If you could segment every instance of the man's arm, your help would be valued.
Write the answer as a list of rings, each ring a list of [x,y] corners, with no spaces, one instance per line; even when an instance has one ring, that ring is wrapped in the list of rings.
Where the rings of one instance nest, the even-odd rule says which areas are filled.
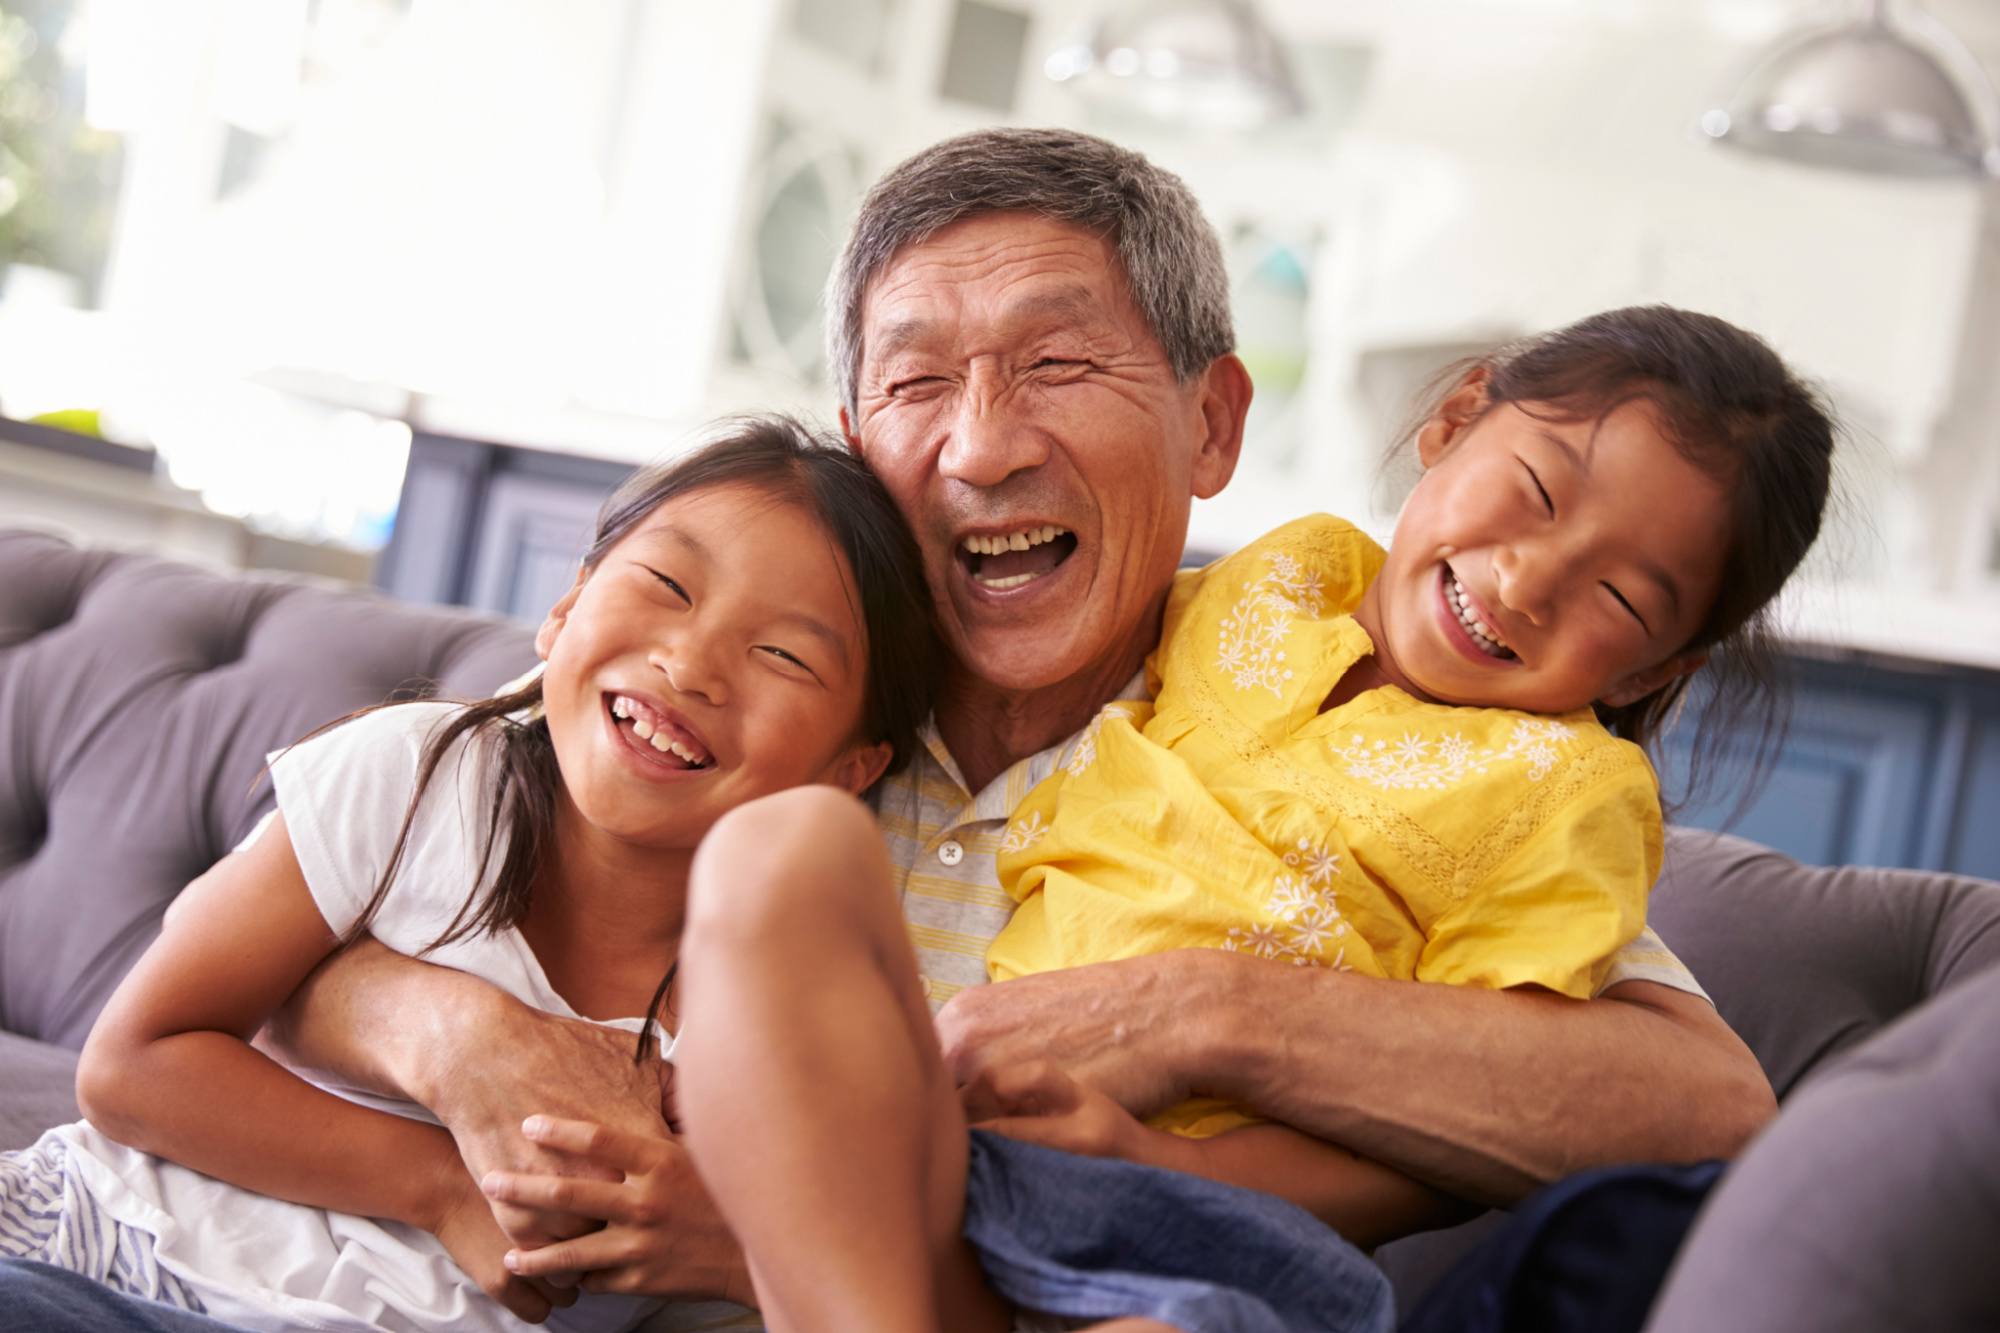
[[[1753,1056],[1704,999],[1649,982],[1625,982],[1595,1000],[1579,1001],[1536,991],[1498,991],[1388,980],[1315,968],[1293,968],[1219,950],[1184,950],[1028,977],[962,991],[938,1017],[948,1061],[962,1084],[989,1066],[1049,1059],[1143,1116],[1195,1094],[1221,1097],[1403,1172],[1452,1195],[1493,1203],[1512,1202],[1535,1187],[1588,1166],[1619,1161],[1681,1161],[1732,1156],[1775,1111],[1775,1100]]]
[[[266,1029],[265,1040],[288,1062],[330,1072],[356,1085],[424,1104],[449,1128],[475,1181],[496,1170],[551,1175],[587,1173],[573,1159],[536,1146],[520,1130],[530,1114],[588,1120],[656,1138],[665,1138],[659,1063],[635,1063],[632,1035],[536,1010],[477,977],[395,953],[372,939],[364,939],[329,958],[303,983]],[[675,1141],[680,1212],[667,1222],[677,1234],[675,1285],[662,1294],[709,1298],[751,1289],[742,1253]],[[594,1228],[597,1221],[495,1204],[494,1213],[516,1243],[530,1248]]]

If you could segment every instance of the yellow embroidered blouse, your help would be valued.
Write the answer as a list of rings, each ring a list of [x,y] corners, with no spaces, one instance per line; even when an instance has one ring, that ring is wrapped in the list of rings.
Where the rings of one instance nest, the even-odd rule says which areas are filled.
[[[1646,898],[1660,866],[1663,832],[1655,775],[1642,750],[1605,732],[1587,709],[1562,717],[1427,703],[1387,685],[1321,713],[1332,687],[1374,645],[1351,614],[1384,559],[1382,549],[1345,521],[1321,515],[1293,522],[1204,570],[1180,575],[1170,598],[1160,647],[1147,667],[1154,700],[1109,703],[1016,812],[998,858],[1002,886],[1020,905],[986,956],[993,980],[1191,946],[1240,950],[1290,965],[1338,967],[1386,977],[1493,987],[1537,985],[1577,998],[1590,997],[1616,951],[1643,929]],[[1176,1106],[1151,1123],[1200,1138],[1248,1121],[1216,1102]]]

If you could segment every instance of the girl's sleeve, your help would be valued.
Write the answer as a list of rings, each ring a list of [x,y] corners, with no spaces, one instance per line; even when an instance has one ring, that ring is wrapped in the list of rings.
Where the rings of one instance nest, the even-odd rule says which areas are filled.
[[[270,768],[279,811],[283,814],[304,878],[329,929],[343,933],[360,917],[393,850],[414,790],[420,754],[432,727],[442,723],[452,710],[450,705],[415,703],[384,708],[347,721],[274,754]],[[445,791],[455,791],[453,755],[441,762],[426,804]]]
[[[1573,768],[1555,770],[1546,781],[1576,780],[1576,768],[1595,769],[1579,793],[1536,822],[1524,839],[1433,923],[1416,969],[1417,980],[1494,988],[1535,985],[1576,998],[1590,998],[1597,990],[1616,953],[1644,930],[1647,897],[1661,867],[1663,824],[1654,774],[1639,749],[1619,740],[1572,761]],[[1509,835],[1504,821],[1491,835],[1504,841]]]

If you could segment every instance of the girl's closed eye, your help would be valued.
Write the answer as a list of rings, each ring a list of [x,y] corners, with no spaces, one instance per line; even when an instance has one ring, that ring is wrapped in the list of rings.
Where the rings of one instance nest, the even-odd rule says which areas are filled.
[[[1604,581],[1601,585],[1619,605],[1641,628],[1647,634],[1651,634],[1650,626],[1634,605],[1611,583]]]
[[[1542,503],[1549,517],[1554,518],[1556,511],[1552,498],[1534,468],[1523,459],[1521,463]]]
[[[783,648],[773,645],[759,645],[760,651],[796,670],[793,674],[800,671],[812,677],[815,682],[820,680],[818,673],[804,660],[795,654]]]
[[[641,565],[645,570],[685,603],[692,605],[692,599],[679,582],[669,575],[648,566]]]

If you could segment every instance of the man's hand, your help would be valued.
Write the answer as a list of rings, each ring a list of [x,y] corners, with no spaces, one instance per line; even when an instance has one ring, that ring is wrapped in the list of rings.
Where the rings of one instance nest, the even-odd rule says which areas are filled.
[[[1100,1091],[1135,1115],[1147,1115],[1186,1099],[1192,1091],[1183,1072],[1185,1031],[1194,1012],[1184,978],[1212,951],[1185,950],[1050,972],[962,990],[940,1012],[935,1021],[947,1066],[960,1087],[971,1087],[990,1072],[1047,1062],[1077,1081]]]
[[[510,1242],[496,1224],[492,1212],[472,1180],[457,1162],[448,1164],[449,1179],[440,1180],[438,1211],[424,1225],[436,1236],[457,1265],[490,1296],[524,1321],[537,1324],[546,1319],[552,1307],[568,1307],[576,1298],[576,1292],[509,1272],[505,1262]]]
[[[496,1171],[485,1175],[481,1187],[494,1205],[580,1215],[601,1221],[603,1229],[538,1248],[520,1248],[506,1255],[507,1270],[519,1276],[566,1283],[580,1279],[585,1290],[755,1303],[741,1249],[718,1213],[679,1142],[652,1135],[626,1133],[592,1122],[537,1116],[524,1123],[523,1132],[542,1147],[596,1169],[605,1179]]]
[[[634,1064],[634,1035],[541,1012],[509,1000],[496,1015],[497,1028],[483,1035],[479,1051],[457,1061],[436,1080],[430,1107],[452,1134],[470,1174],[476,1181],[493,1172],[583,1176],[616,1181],[618,1172],[587,1157],[550,1149],[522,1133],[523,1121],[535,1114],[590,1120],[627,1135],[665,1142],[661,1062],[653,1056]],[[561,1210],[495,1202],[494,1218],[517,1246],[532,1247],[581,1234],[598,1226],[602,1220]]]

